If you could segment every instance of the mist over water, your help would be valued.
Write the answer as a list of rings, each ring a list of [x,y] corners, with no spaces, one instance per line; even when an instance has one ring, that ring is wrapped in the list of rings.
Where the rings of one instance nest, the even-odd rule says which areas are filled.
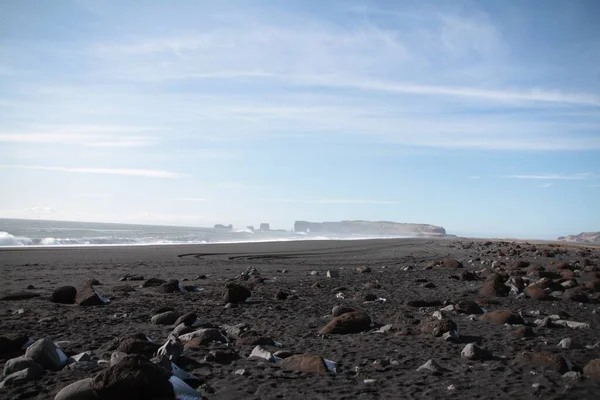
[[[0,219],[0,247],[47,246],[67,246],[150,245],[192,244],[259,242],[276,241],[311,240],[353,240],[373,238],[399,238],[408,236],[373,235],[311,234],[289,231],[252,231],[248,229],[221,229],[171,226],[78,222],[35,220]]]

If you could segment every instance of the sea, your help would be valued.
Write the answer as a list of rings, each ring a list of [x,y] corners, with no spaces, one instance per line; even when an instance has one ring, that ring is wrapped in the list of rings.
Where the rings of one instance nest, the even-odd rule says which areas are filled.
[[[116,246],[150,245],[204,244],[310,240],[353,240],[375,238],[392,238],[388,236],[377,236],[326,234],[311,235],[303,232],[283,231],[252,231],[248,229],[243,230],[176,226],[144,225],[109,223],[57,221],[43,220],[5,219],[0,218],[0,247],[47,246]],[[407,236],[394,236],[395,239]]]

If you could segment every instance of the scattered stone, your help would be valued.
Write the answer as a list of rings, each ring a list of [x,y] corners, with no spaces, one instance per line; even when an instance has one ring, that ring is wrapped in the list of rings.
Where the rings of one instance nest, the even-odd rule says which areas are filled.
[[[285,369],[296,371],[315,373],[326,373],[329,371],[326,364],[324,359],[318,355],[306,354],[298,354],[286,358],[280,362],[281,367]]]
[[[114,292],[128,293],[135,292],[135,289],[130,285],[120,285],[113,287],[113,292]]]
[[[86,373],[95,371],[99,369],[100,368],[98,364],[98,363],[91,361],[83,361],[81,362],[77,362],[67,365],[65,368],[71,371],[85,372]]]
[[[363,298],[364,301],[369,302],[377,300],[377,296],[373,294],[369,293],[370,294],[366,294]]]
[[[179,281],[175,279],[171,279],[157,287],[157,290],[162,293],[170,294],[172,293],[181,292],[180,282]]]
[[[569,371],[569,367],[566,361],[562,356],[555,354],[543,352],[522,352],[516,356],[515,360],[517,364],[526,366],[546,368],[551,369],[561,374],[563,374]]]
[[[315,270],[312,271],[308,274],[311,276],[318,276],[319,274],[319,272]]]
[[[81,306],[98,306],[107,304],[110,301],[97,293],[91,284],[88,282],[77,290],[76,299],[77,304]]]
[[[584,366],[583,371],[584,374],[589,377],[597,379],[600,379],[600,358],[598,358],[590,361]]]
[[[145,359],[145,358],[138,355],[129,355],[117,364],[109,367],[96,376],[92,382],[91,387],[101,399],[175,399],[175,395],[173,387],[169,380],[171,373]]]
[[[321,329],[319,333],[323,335],[332,334],[346,334],[363,332],[370,329],[371,325],[371,318],[366,313],[359,311],[355,311],[353,312],[345,313],[338,316],[331,320],[326,326]]]
[[[215,349],[208,352],[206,357],[206,361],[216,362],[220,364],[229,364],[241,358],[235,350],[231,349]]]
[[[32,359],[28,357],[24,356],[20,356],[20,357],[9,359],[6,363],[4,367],[4,372],[3,374],[5,377],[19,371],[29,368],[33,369],[32,373],[38,376],[41,376],[44,370],[42,366]]]
[[[421,299],[417,300],[407,300],[405,304],[412,307],[438,307],[442,305],[442,301],[435,299]]]
[[[535,334],[532,328],[528,326],[524,326],[517,329],[513,332],[513,336],[517,338],[528,338],[535,337]]]
[[[290,295],[290,293],[280,289],[280,290],[277,291],[275,297],[278,300],[286,300]]]
[[[32,298],[39,297],[40,295],[39,293],[27,291],[23,291],[19,292],[14,292],[8,293],[1,297],[0,296],[0,300],[6,301],[21,300],[31,299]]]
[[[371,273],[372,271],[370,267],[368,266],[360,266],[356,268],[356,269],[358,273]]]
[[[538,300],[547,300],[551,299],[542,287],[538,284],[534,284],[527,286],[524,290],[525,295],[533,299]]]
[[[234,375],[238,375],[242,376],[246,375],[246,370],[244,369],[239,369],[234,371]]]
[[[456,331],[447,331],[449,332],[445,332],[442,336],[443,339],[448,342],[458,342],[459,339],[455,332]]]
[[[0,389],[13,385],[28,382],[39,379],[41,376],[40,370],[36,368],[25,368],[25,369],[18,371],[7,376],[4,379],[0,384]]]
[[[139,275],[136,275],[126,274],[119,279],[119,281],[143,281],[144,279],[144,277]]]
[[[196,276],[193,280],[205,280],[207,278],[205,274],[200,274]]]
[[[29,290],[34,290],[37,288],[33,285],[30,284],[26,286],[26,289]]]
[[[458,275],[459,280],[464,281],[474,281],[478,280],[478,278],[473,272],[464,270],[466,271],[461,271]]]
[[[491,353],[486,350],[481,348],[473,343],[468,343],[463,349],[461,353],[461,357],[469,360],[476,361],[483,361],[488,360],[493,358]]]
[[[561,349],[566,350],[573,348],[573,349],[581,347],[575,344],[571,338],[564,338],[566,339],[562,339],[558,344],[557,347]]]
[[[176,364],[180,357],[183,352],[183,346],[181,342],[177,337],[173,335],[169,335],[165,344],[158,349],[156,353],[157,357],[166,357],[170,361]]]
[[[25,356],[33,360],[42,366],[43,368],[51,370],[59,370],[65,365],[66,359],[62,361],[58,351],[58,349],[51,340],[44,338],[35,342],[26,349]]]
[[[119,345],[116,350],[128,354],[135,354],[142,355],[150,359],[158,350],[160,346],[154,343],[147,341],[136,339],[124,339]]]
[[[333,270],[328,270],[326,274],[327,278],[339,278],[340,274],[339,275],[339,271]]]
[[[110,365],[112,366],[117,364],[127,357],[127,353],[120,351],[116,351],[112,353],[110,359]]]
[[[371,282],[367,282],[363,285],[363,289],[367,290],[376,289],[381,289],[382,287],[379,281],[369,281]]]
[[[272,353],[268,351],[258,344],[252,351],[249,357],[247,358],[252,359],[259,359],[271,362],[275,361],[275,359]]]
[[[581,380],[582,378],[582,377],[581,373],[575,371],[571,371],[564,374],[563,374],[561,378],[565,379],[576,380]]]
[[[486,322],[502,325],[506,324],[517,325],[524,325],[524,320],[520,315],[509,310],[496,310],[491,312],[480,315],[478,319],[481,321]]]
[[[54,290],[51,297],[51,301],[55,303],[64,304],[74,304],[76,299],[77,291],[75,287],[71,286],[63,286]]]
[[[29,337],[21,335],[10,335],[8,336],[0,336],[0,354],[4,354],[21,353],[22,349],[29,341]]]
[[[503,297],[508,295],[510,290],[504,283],[504,280],[502,276],[497,274],[491,274],[486,280],[483,287],[480,292],[482,295],[492,297]]]
[[[455,308],[456,312],[461,313],[472,315],[473,314],[483,314],[484,312],[482,308],[474,301],[468,300],[462,300],[457,303],[456,302]]]
[[[442,373],[441,372],[445,370],[435,361],[431,359],[424,364],[417,368],[417,372],[418,372]]]
[[[226,343],[227,340],[221,333],[218,329],[210,328],[202,329],[185,335],[181,335],[179,339],[185,342],[184,346],[187,348],[198,349],[212,342]]]
[[[162,279],[156,278],[151,278],[147,280],[141,285],[141,286],[145,288],[150,287],[157,287],[165,283],[166,282]]]
[[[173,311],[166,311],[168,312],[161,313],[156,315],[151,318],[151,322],[156,325],[172,325],[178,320],[179,316],[179,314]]]
[[[430,335],[434,337],[440,337],[447,332],[456,331],[457,327],[455,323],[451,320],[447,318],[440,319],[433,317],[428,317],[420,321],[418,327],[421,333],[426,335]]]
[[[244,302],[251,297],[251,293],[249,289],[239,284],[233,283],[228,283],[225,288],[223,292],[222,298],[225,303],[240,303]]]
[[[185,326],[191,327],[197,320],[197,315],[193,312],[189,312],[182,315],[177,318],[173,325],[178,326],[183,323]]]
[[[54,398],[54,400],[88,400],[99,399],[92,388],[93,378],[86,378],[81,380],[74,382],[64,387],[58,392]]]
[[[334,306],[332,310],[332,315],[333,317],[337,317],[343,314],[356,311],[353,308],[345,306]]]

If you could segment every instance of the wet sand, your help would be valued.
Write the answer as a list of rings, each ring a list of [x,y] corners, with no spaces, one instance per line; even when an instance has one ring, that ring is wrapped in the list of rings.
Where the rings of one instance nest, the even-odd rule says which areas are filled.
[[[513,294],[497,297],[482,296],[480,292],[491,269],[505,275],[519,259],[550,270],[557,261],[567,261],[571,270],[583,272],[574,278],[579,286],[597,278],[600,249],[583,246],[452,239],[402,239],[394,240],[280,242],[245,244],[73,248],[0,249],[0,296],[10,292],[25,291],[29,284],[42,296],[24,300],[0,301],[0,336],[18,333],[37,339],[45,337],[61,344],[68,356],[90,350],[96,360],[111,358],[107,346],[114,338],[140,331],[162,345],[174,326],[155,325],[150,322],[156,308],[171,307],[180,313],[195,312],[203,322],[216,325],[246,323],[256,331],[280,343],[291,352],[316,354],[338,363],[338,373],[320,374],[284,370],[276,364],[247,359],[254,346],[229,345],[241,358],[228,365],[204,360],[210,350],[226,346],[215,342],[198,349],[186,349],[184,355],[202,368],[200,392],[209,399],[297,398],[308,399],[452,398],[471,399],[516,398],[600,398],[600,380],[589,377],[574,381],[563,378],[561,373],[544,367],[523,365],[515,360],[521,351],[557,353],[569,361],[577,372],[592,359],[600,358],[600,347],[587,348],[600,340],[598,293],[586,289],[587,303],[558,298],[544,301]],[[530,338],[515,337],[516,326],[494,325],[451,311],[446,315],[458,325],[459,340],[452,342],[422,333],[417,324],[439,309],[462,300],[476,300],[487,312],[505,308],[520,313],[536,334]],[[57,372],[47,371],[41,380],[0,388],[0,398],[51,399],[64,385],[99,373],[64,369]],[[332,307],[342,305],[366,312],[375,324],[371,330],[362,333],[323,336],[316,334],[331,318]],[[109,305],[88,307],[52,303],[49,299],[55,288],[65,285],[79,286],[93,277],[102,284],[95,289],[112,300]],[[222,297],[223,286],[252,266],[267,280],[262,283],[240,281],[252,290],[252,301],[225,309]],[[154,288],[139,288],[140,282],[119,282],[126,273],[149,278],[176,279],[203,289],[196,293],[160,293]],[[560,326],[537,327],[535,320],[562,312],[571,320],[588,323],[590,328],[578,330]],[[490,361],[472,361],[461,358],[461,350],[472,341],[495,355]],[[436,374],[415,371],[431,358],[445,369]],[[556,345],[566,336],[581,344],[581,348],[559,350]],[[438,300],[441,306],[417,307],[406,304],[412,300]],[[430,264],[441,259],[456,259],[463,264],[458,268]],[[464,270],[479,273],[476,280],[455,279]],[[280,289],[298,297],[278,301],[275,296]],[[127,295],[114,289],[127,283],[136,289]],[[379,326],[393,324],[391,331],[375,333]],[[386,301],[363,301],[368,293]],[[369,265],[371,273],[359,273],[355,268]],[[327,278],[326,270],[339,271],[339,277]],[[379,286],[364,287],[369,282],[379,282]],[[0,354],[0,366],[9,358]],[[45,317],[56,317],[48,322],[39,322]],[[193,280],[202,273],[207,279]],[[233,374],[243,368],[245,375]],[[530,273],[522,267],[525,278]],[[23,308],[23,314],[12,313]]]

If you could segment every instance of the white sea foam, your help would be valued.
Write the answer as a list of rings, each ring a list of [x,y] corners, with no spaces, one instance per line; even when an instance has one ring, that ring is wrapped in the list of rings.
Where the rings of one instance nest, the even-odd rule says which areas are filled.
[[[20,237],[11,235],[7,232],[0,231],[0,246],[23,246],[32,245],[33,241],[26,237]]]

